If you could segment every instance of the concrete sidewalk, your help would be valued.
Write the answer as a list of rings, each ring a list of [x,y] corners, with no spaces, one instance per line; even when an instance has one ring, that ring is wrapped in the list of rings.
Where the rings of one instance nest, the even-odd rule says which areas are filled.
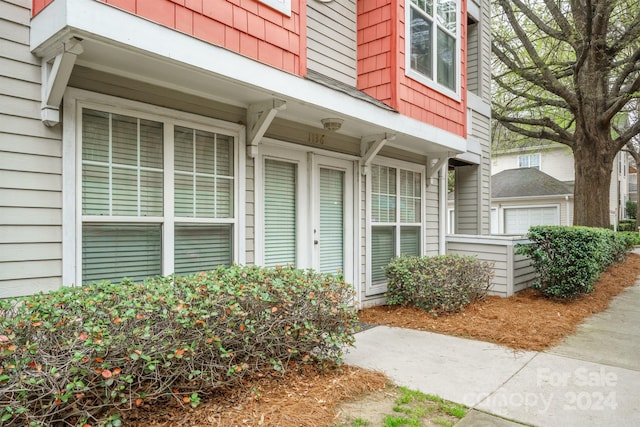
[[[640,281],[613,300],[608,310],[590,318],[580,326],[577,332],[559,345],[545,352],[519,352],[494,344],[426,332],[380,326],[356,334],[356,346],[344,357],[345,363],[383,372],[397,384],[467,405],[474,409],[456,426],[507,426],[530,425],[542,427],[572,427],[630,426],[640,425]]]

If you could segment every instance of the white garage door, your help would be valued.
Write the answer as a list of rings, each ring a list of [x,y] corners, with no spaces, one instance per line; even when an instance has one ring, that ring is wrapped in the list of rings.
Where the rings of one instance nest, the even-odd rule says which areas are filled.
[[[505,234],[525,234],[528,230],[530,226],[537,225],[559,225],[559,220],[558,207],[542,207],[538,208],[504,208],[505,222]]]

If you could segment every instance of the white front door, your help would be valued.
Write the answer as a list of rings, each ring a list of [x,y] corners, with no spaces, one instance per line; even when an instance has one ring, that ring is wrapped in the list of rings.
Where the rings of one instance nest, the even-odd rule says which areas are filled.
[[[346,160],[295,150],[261,146],[261,154],[256,169],[256,214],[262,218],[257,218],[256,262],[265,266],[294,265],[299,268],[312,268],[318,271],[330,273],[343,273],[346,281],[354,284],[354,207],[356,202],[354,196],[353,162]]]
[[[354,210],[353,183],[353,163],[349,161],[311,154],[310,159],[313,164],[311,181],[312,185],[313,203],[312,209],[313,215],[312,225],[313,239],[313,268],[319,271],[329,273],[341,272],[348,281],[352,281],[353,261],[353,214]]]

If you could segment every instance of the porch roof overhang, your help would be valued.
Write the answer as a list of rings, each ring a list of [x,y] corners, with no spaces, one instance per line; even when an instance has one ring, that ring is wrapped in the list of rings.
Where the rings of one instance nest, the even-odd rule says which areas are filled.
[[[155,23],[95,0],[55,0],[32,19],[30,40],[32,52],[49,62],[66,43],[75,38],[81,40],[82,51],[75,59],[75,64],[169,88],[245,108],[274,99],[285,101],[287,107],[277,112],[278,117],[322,129],[321,119],[329,117],[341,118],[345,121],[338,133],[358,138],[379,134],[393,134],[396,138],[387,142],[389,146],[428,156],[432,153],[449,152],[453,155],[467,151],[467,139],[359,98],[311,80],[282,71],[225,49]]]

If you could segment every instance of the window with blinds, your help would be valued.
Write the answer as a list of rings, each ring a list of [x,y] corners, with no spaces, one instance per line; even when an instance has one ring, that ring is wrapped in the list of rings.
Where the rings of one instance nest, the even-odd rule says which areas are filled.
[[[214,268],[221,264],[230,265],[233,261],[234,191],[234,143],[235,137],[209,131],[175,125],[169,121],[156,121],[115,113],[83,108],[82,115],[82,279],[83,283],[99,280],[118,281],[125,277],[136,280],[159,275],[171,267],[162,267],[162,236],[173,239],[173,270],[178,274],[187,274]],[[173,149],[174,162],[168,171],[163,169],[166,149]],[[165,172],[174,176],[174,188],[164,188]],[[173,200],[174,212],[164,212],[165,199]],[[172,230],[164,230],[166,219],[171,218]],[[164,140],[167,128],[172,135],[171,144]]]
[[[422,174],[418,172],[380,165],[372,165],[371,170],[371,284],[385,283],[384,269],[393,257],[401,255],[417,256],[421,254],[422,214]]]

